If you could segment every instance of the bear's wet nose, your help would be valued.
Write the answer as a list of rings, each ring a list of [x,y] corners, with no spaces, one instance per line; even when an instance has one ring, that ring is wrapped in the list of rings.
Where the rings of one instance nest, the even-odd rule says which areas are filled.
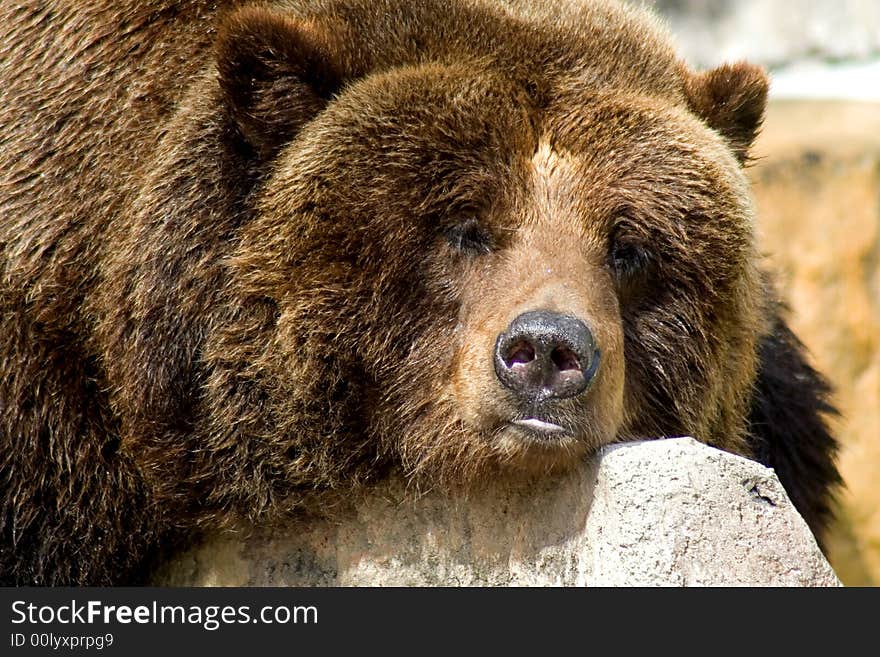
[[[575,317],[542,310],[524,313],[513,320],[507,330],[499,335],[495,345],[494,363],[496,374],[501,383],[528,402],[539,402],[554,398],[561,399],[574,397],[584,392],[595,375],[598,367],[599,354],[593,335],[585,323]]]

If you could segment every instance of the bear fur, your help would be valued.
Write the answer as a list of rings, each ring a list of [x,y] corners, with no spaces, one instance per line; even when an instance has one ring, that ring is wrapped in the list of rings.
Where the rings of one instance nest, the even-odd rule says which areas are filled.
[[[4,584],[135,584],[145,581],[156,551],[196,532],[313,508],[397,469],[416,487],[475,486],[489,477],[560,471],[609,442],[686,434],[772,466],[818,538],[829,520],[836,445],[826,426],[829,389],[786,324],[769,276],[761,271],[754,235],[754,210],[743,169],[763,115],[768,83],[763,70],[742,62],[695,74],[678,58],[663,28],[646,11],[605,1],[325,0],[261,3],[182,1],[89,0],[3,5],[0,59],[0,575]],[[550,438],[514,428],[519,406],[491,369],[494,340],[516,316],[536,308],[564,312],[590,325],[602,360],[589,390],[548,410],[566,433]]]

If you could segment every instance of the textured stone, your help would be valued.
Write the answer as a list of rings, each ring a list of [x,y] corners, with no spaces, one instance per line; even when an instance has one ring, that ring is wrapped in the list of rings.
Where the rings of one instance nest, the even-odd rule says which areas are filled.
[[[407,493],[397,480],[377,487],[332,517],[211,539],[172,560],[160,570],[155,583],[166,585],[410,585],[433,586],[484,585],[649,585],[654,586],[709,585],[837,586],[839,581],[818,548],[802,518],[794,510],[773,471],[753,462],[682,437],[609,447],[597,459],[561,479],[501,485],[466,499],[447,497],[438,492],[415,496]]]
[[[778,276],[781,289],[791,306],[791,324],[810,351],[817,367],[829,376],[837,390],[835,400],[842,414],[834,426],[842,444],[840,467],[847,486],[840,497],[838,520],[828,540],[830,560],[846,585],[880,585],[880,411],[880,103],[800,102],[771,102],[764,130],[754,149],[756,162],[749,172],[754,184],[760,220],[761,244]]]

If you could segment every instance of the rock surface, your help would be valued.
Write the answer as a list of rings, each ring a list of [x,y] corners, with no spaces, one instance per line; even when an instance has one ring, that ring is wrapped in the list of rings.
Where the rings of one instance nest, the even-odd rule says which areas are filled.
[[[300,586],[379,585],[402,586],[515,585],[640,586],[727,585],[838,586],[839,582],[801,517],[795,512],[773,471],[753,462],[683,438],[626,444],[607,448],[598,458],[563,478],[502,487],[463,499],[432,493],[413,498],[397,480],[380,486],[329,518],[209,539],[161,567],[154,582],[160,585]]]

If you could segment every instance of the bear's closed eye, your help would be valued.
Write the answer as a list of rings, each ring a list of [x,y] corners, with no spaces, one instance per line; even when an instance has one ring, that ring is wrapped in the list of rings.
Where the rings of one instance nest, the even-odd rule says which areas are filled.
[[[492,241],[491,236],[481,224],[478,218],[473,216],[468,216],[457,223],[445,229],[444,233],[447,241],[451,246],[465,254],[475,255],[488,254],[492,249]]]

